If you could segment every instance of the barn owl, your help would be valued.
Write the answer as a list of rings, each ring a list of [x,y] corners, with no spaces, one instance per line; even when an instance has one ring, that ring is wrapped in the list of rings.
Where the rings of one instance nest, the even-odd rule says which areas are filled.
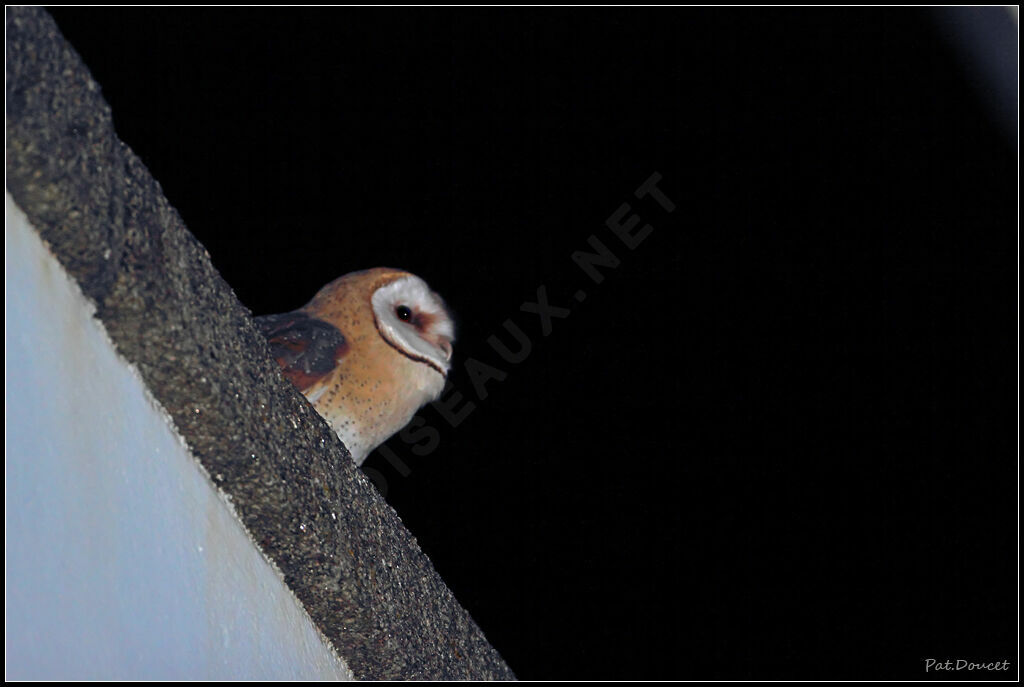
[[[256,323],[285,375],[304,395],[337,434],[359,466],[374,449],[407,424],[419,407],[440,397],[450,366],[454,336],[453,320],[442,299],[419,277],[398,269],[376,268],[348,274],[323,287],[305,307],[289,313],[256,317]]]

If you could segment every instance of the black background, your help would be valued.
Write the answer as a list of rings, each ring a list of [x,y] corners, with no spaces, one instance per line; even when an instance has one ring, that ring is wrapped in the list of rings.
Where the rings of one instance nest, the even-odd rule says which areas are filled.
[[[388,444],[404,468],[376,454],[365,465],[460,600],[521,678],[925,678],[924,659],[1012,660],[1010,673],[957,674],[961,677],[1016,677],[1016,142],[986,107],[982,83],[927,11],[525,9],[109,10],[58,8],[51,11],[104,90],[119,134],[141,157],[243,303],[257,314],[291,310],[341,273],[378,265],[402,267],[424,276],[458,316],[454,408],[469,414],[454,428],[432,407],[419,414],[439,434],[436,451],[395,437]],[[597,285],[571,260],[595,235],[622,261]],[[624,203],[654,230],[632,251],[604,223]],[[504,321],[509,318],[531,339],[531,354],[520,364],[505,363],[486,341],[493,334],[512,346]],[[543,336],[540,317],[520,309],[544,286],[551,304],[572,309]],[[655,172],[675,212],[633,192]],[[478,390],[463,366],[472,358],[504,373]]]

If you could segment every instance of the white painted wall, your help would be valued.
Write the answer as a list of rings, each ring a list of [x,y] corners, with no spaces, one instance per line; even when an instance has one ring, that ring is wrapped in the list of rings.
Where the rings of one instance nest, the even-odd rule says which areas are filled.
[[[90,305],[5,192],[6,278],[6,551],[5,574],[6,678],[16,679],[352,679],[348,670],[326,645],[303,609],[256,547],[147,392],[135,371],[115,353]]]

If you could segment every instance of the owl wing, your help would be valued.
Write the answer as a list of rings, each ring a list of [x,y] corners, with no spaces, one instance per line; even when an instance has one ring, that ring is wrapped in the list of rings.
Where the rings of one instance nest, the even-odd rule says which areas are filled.
[[[285,377],[304,393],[334,370],[347,351],[348,345],[344,335],[337,327],[323,320],[311,316],[301,311],[256,317],[255,322],[259,330],[267,339],[273,357],[280,366]]]

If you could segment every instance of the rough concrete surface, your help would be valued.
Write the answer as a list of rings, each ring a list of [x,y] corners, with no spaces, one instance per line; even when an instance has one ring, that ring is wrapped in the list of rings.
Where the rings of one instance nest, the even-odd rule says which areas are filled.
[[[514,675],[445,585],[395,513],[351,461],[344,447],[302,397],[283,379],[251,319],[141,162],[115,135],[110,110],[90,74],[43,8],[6,8],[7,188],[89,299],[121,355],[134,365],[217,487],[230,499],[255,543],[276,566],[317,625],[357,677],[368,679],[513,679]]]

